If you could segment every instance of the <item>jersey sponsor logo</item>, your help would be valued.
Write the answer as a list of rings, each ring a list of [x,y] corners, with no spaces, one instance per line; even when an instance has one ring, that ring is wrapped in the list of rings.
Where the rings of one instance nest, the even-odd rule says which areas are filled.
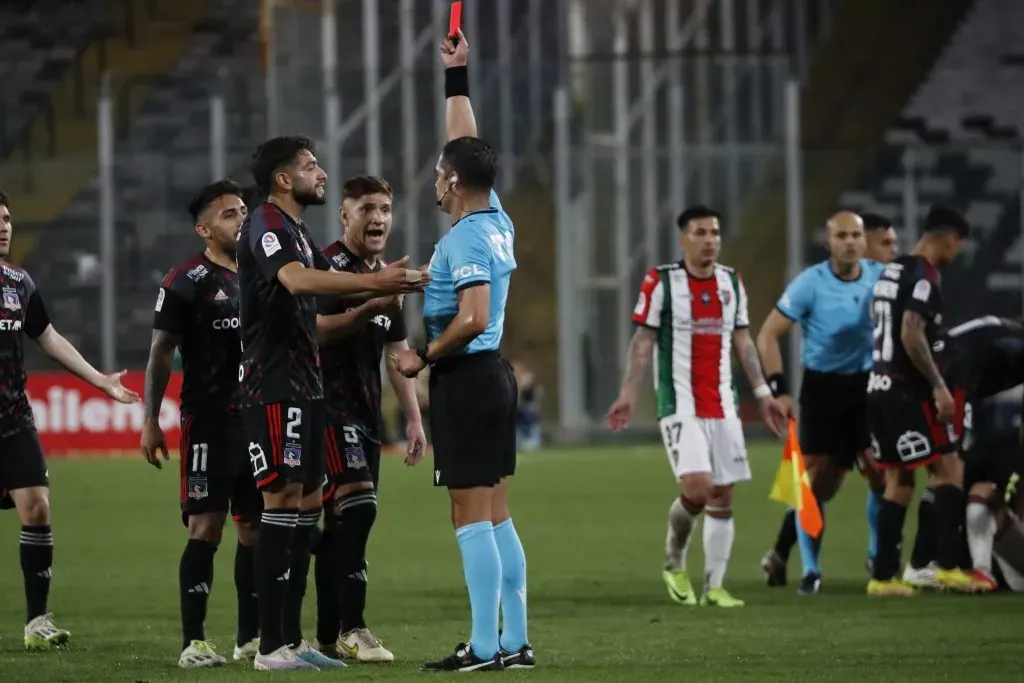
[[[869,376],[867,387],[867,393],[885,392],[888,391],[892,388],[892,378],[886,375],[882,375],[871,372]]]
[[[218,319],[213,321],[213,329],[218,330],[227,330],[238,329],[240,326],[240,321],[238,317]]]
[[[154,310],[157,312],[161,312],[165,297],[165,290],[161,287],[159,290]]]
[[[0,331],[17,332],[21,332],[23,324],[21,320],[13,320],[5,319],[0,321]]]
[[[917,431],[906,431],[898,438],[896,446],[897,453],[901,460],[905,462],[911,462],[928,456],[932,454],[932,448],[929,438]]]
[[[392,322],[391,318],[386,315],[382,314],[374,317],[371,322],[385,330],[390,330]]]
[[[723,335],[726,331],[726,326],[724,320],[717,318],[701,318],[690,321],[680,320],[681,327],[693,334],[708,335]]]
[[[873,291],[875,297],[885,299],[896,300],[898,293],[898,283],[884,280],[880,280],[875,285]]]
[[[283,248],[277,236],[271,232],[266,232],[261,239],[261,245],[264,252],[267,257],[270,257]]]
[[[205,265],[201,264],[186,272],[186,276],[191,280],[197,283],[207,276],[209,272]]]
[[[927,302],[930,296],[932,286],[930,282],[922,279],[918,281],[915,285],[912,293],[912,297],[917,300],[924,302]]]
[[[0,268],[6,277],[16,282],[21,282],[25,276],[24,272],[11,267],[5,264],[0,264]]]
[[[453,280],[459,280],[477,276],[486,276],[487,274],[478,264],[469,264],[464,266],[457,268],[452,271],[452,276]]]
[[[5,286],[2,291],[2,296],[3,308],[14,311],[21,310],[21,305],[20,298],[16,290]]]

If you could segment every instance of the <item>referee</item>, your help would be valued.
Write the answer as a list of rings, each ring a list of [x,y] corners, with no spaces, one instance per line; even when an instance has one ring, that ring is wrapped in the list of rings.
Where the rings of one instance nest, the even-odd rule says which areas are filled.
[[[469,97],[467,63],[469,47],[461,31],[456,40],[447,36],[440,46],[445,72],[447,142],[436,167],[435,189],[439,207],[453,218],[453,225],[437,244],[430,266],[431,282],[425,292],[424,313],[428,344],[420,349],[400,352],[393,358],[399,372],[411,378],[430,365],[430,416],[434,447],[434,484],[449,489],[452,519],[462,558],[472,611],[471,645],[459,644],[448,658],[423,664],[426,671],[470,671],[534,667],[534,655],[527,640],[526,601],[526,559],[508,510],[507,479],[515,470],[515,421],[517,390],[511,367],[499,355],[510,278],[517,265],[513,256],[514,227],[494,191],[497,159],[493,147],[477,138],[477,128]],[[503,614],[503,629],[499,637],[499,605]]]
[[[832,216],[826,225],[830,258],[805,270],[790,283],[758,333],[757,344],[770,385],[787,411],[793,415],[793,404],[783,371],[779,341],[796,322],[805,336],[801,354],[804,372],[800,395],[799,443],[805,457],[811,487],[821,509],[834,496],[844,476],[871,445],[866,416],[866,391],[872,360],[872,327],[869,309],[873,288],[884,266],[864,258],[866,247],[864,224],[859,215],[845,210]],[[785,569],[795,530],[801,551],[803,575],[798,591],[801,595],[817,595],[821,586],[820,552],[821,538],[811,538],[796,525],[792,509],[785,517],[775,546],[761,561],[771,586],[786,585]]]

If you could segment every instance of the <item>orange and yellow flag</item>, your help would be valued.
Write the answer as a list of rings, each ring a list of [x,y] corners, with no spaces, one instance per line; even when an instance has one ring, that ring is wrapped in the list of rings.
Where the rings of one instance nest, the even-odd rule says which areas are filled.
[[[783,504],[797,511],[797,517],[800,527],[809,535],[816,538],[822,533],[823,521],[816,499],[813,494],[798,441],[795,421],[790,419],[788,435],[782,458],[769,498]]]

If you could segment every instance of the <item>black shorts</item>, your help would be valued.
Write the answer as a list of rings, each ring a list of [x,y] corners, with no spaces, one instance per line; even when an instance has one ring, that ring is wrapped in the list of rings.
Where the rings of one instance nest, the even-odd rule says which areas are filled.
[[[1024,473],[1024,450],[1022,450],[1020,432],[1015,418],[1020,417],[1017,402],[996,401],[990,400],[973,405],[973,418],[969,436],[965,438],[962,453],[964,460],[964,490],[968,491],[973,484],[986,482],[996,485],[1000,501],[1004,500],[1009,491],[1011,500],[1022,488],[1018,482]]]
[[[343,485],[367,482],[371,483],[376,487],[379,476],[381,447],[378,442],[366,435],[365,431],[356,425],[336,423],[327,425],[325,433],[326,480],[323,487],[323,497],[325,501],[333,496],[335,489]]]
[[[809,455],[828,455],[838,467],[849,470],[855,466],[859,455],[872,446],[867,421],[866,393],[868,373],[847,375],[804,370],[800,396],[799,442],[803,453]]]
[[[15,506],[9,492],[17,489],[36,487],[49,487],[46,465],[36,430],[32,428],[27,428],[0,438],[0,509],[10,509]]]
[[[516,463],[516,437],[515,428],[517,397],[516,382],[510,365],[503,360],[497,352],[482,352],[452,358],[437,364],[431,370],[429,386],[430,418],[434,456],[434,484],[452,489],[460,489],[497,485],[502,478],[514,474]]]
[[[321,489],[324,478],[324,448],[325,410],[323,400],[297,400],[246,407],[243,412],[245,433],[248,441],[248,456],[257,488],[274,490],[286,483],[302,483],[304,496]]]
[[[231,512],[234,519],[257,521],[262,511],[262,497],[255,486],[250,468],[246,441],[241,417],[183,415],[181,422],[180,467],[180,500],[183,523],[188,524],[189,515]]]
[[[932,463],[943,455],[955,451],[961,435],[956,425],[963,425],[964,403],[964,393],[958,389],[952,389],[956,407],[953,423],[942,423],[938,418],[934,402],[929,398],[923,398],[904,391],[894,383],[890,382],[887,389],[875,390],[868,393],[867,400],[868,421],[875,450],[876,465],[882,468],[895,468],[912,469]]]

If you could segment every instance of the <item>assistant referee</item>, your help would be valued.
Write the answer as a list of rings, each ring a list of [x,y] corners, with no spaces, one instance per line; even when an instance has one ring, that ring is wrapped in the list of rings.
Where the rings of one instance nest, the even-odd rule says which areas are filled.
[[[434,485],[449,488],[452,520],[461,552],[472,612],[471,644],[459,644],[451,655],[422,667],[432,671],[468,671],[534,667],[534,653],[527,640],[525,555],[508,510],[507,479],[515,471],[515,420],[517,393],[512,368],[499,356],[510,278],[515,269],[513,224],[493,190],[498,162],[493,147],[476,137],[477,129],[469,95],[467,65],[469,47],[461,31],[456,39],[446,38],[441,45],[442,60],[446,68],[446,128],[448,141],[437,164],[435,186],[438,206],[452,217],[453,225],[437,244],[430,265],[431,283],[425,291],[424,321],[429,343],[420,349],[401,352],[394,358],[398,370],[410,378],[431,365],[430,383],[431,426],[434,443]],[[504,619],[499,639],[499,604]]]

